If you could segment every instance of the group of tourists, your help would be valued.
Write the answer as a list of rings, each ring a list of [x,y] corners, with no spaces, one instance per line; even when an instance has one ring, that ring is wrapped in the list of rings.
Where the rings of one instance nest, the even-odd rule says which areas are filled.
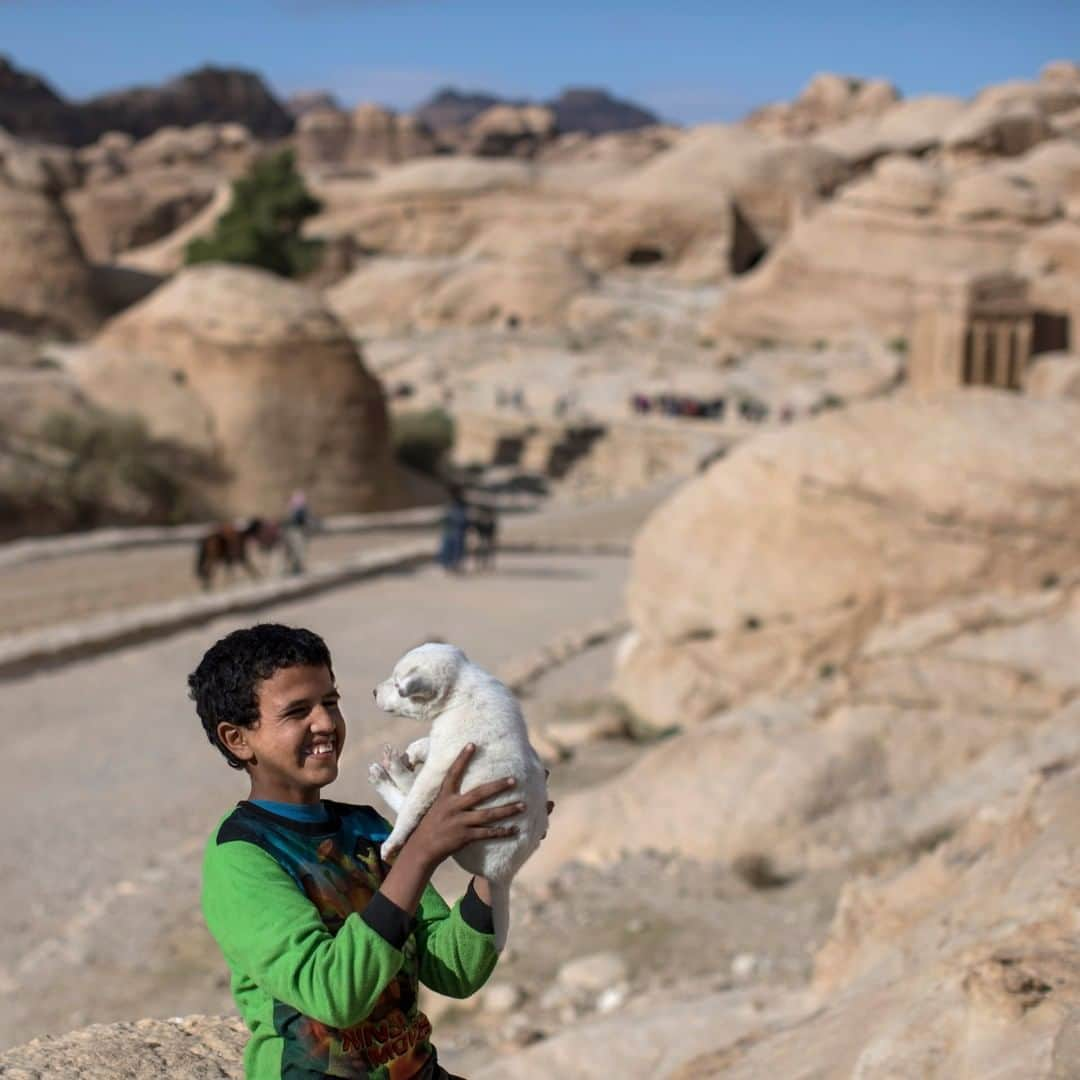
[[[636,415],[656,414],[660,416],[717,420],[723,420],[729,408],[728,397],[701,398],[692,395],[665,393],[650,394],[634,393],[630,398],[630,406]],[[741,418],[755,423],[760,422],[768,416],[769,406],[754,398],[744,397],[732,402],[730,406]]]

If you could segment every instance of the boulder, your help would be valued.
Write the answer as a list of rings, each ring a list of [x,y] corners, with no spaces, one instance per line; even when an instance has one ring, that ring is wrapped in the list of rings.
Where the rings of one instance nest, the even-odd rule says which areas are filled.
[[[365,370],[347,333],[312,290],[253,268],[210,264],[186,269],[138,304],[111,320],[96,339],[93,353],[77,372],[81,382],[104,405],[118,407],[137,397],[140,413],[153,433],[177,434],[176,391],[168,388],[170,379],[192,394],[209,418],[209,432],[202,423],[190,437],[200,443],[211,437],[226,478],[212,491],[222,513],[277,515],[296,486],[304,488],[321,514],[388,507],[403,502],[399,476],[392,462],[385,406],[380,384]],[[195,402],[183,414],[195,418]]]
[[[185,1077],[224,1080],[243,1080],[243,1050],[249,1034],[238,1017],[187,1016],[164,1020],[149,1020],[93,1025],[64,1035],[40,1038],[0,1053],[0,1074],[16,1080],[35,1080],[49,1076],[77,1076],[86,1080],[113,1080],[117,1077],[165,1078]]]
[[[875,400],[743,444],[657,510],[636,538],[628,597],[633,637],[618,659],[615,688],[631,707],[660,725],[699,719],[761,690],[797,685],[819,667],[850,655],[869,628],[885,615],[916,611],[948,597],[998,584],[1029,585],[1071,563],[1067,545],[1075,544],[1080,496],[1080,416],[1073,405],[970,389],[924,404],[909,397]],[[1020,444],[1006,433],[1024,431]]]

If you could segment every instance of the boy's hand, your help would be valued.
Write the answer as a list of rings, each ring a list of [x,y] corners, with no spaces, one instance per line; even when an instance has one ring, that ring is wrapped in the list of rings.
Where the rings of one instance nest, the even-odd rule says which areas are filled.
[[[413,847],[432,870],[446,858],[474,841],[509,837],[517,832],[516,827],[496,824],[525,810],[523,802],[478,809],[479,804],[514,786],[515,782],[512,778],[497,780],[479,786],[463,794],[460,790],[463,777],[476,746],[469,744],[463,749],[449,769],[436,798],[403,846],[402,851]]]

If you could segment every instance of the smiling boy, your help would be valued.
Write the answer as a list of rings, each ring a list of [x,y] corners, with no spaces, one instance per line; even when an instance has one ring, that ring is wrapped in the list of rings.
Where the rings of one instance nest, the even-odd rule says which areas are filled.
[[[417,1008],[418,983],[450,997],[468,997],[483,985],[496,963],[488,883],[476,877],[451,910],[429,883],[436,866],[470,841],[510,836],[515,829],[503,820],[522,811],[521,803],[483,809],[480,804],[513,783],[502,779],[462,794],[459,787],[471,749],[462,752],[435,802],[389,866],[378,853],[391,828],[372,808],[322,799],[321,790],[336,778],[347,732],[328,647],[316,633],[273,623],[235,631],[211,646],[187,682],[209,742],[250,779],[250,793],[213,830],[204,852],[202,904],[206,921],[232,972],[232,994],[252,1034],[245,1052],[245,1074],[249,1079],[342,1077],[363,1080],[453,1080],[438,1063],[427,1018]]]

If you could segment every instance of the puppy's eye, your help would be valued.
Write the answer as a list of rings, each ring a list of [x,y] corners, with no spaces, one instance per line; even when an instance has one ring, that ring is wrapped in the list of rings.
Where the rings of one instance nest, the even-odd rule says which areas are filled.
[[[416,700],[431,700],[434,696],[434,688],[419,672],[410,672],[398,687],[399,694],[404,697]]]

